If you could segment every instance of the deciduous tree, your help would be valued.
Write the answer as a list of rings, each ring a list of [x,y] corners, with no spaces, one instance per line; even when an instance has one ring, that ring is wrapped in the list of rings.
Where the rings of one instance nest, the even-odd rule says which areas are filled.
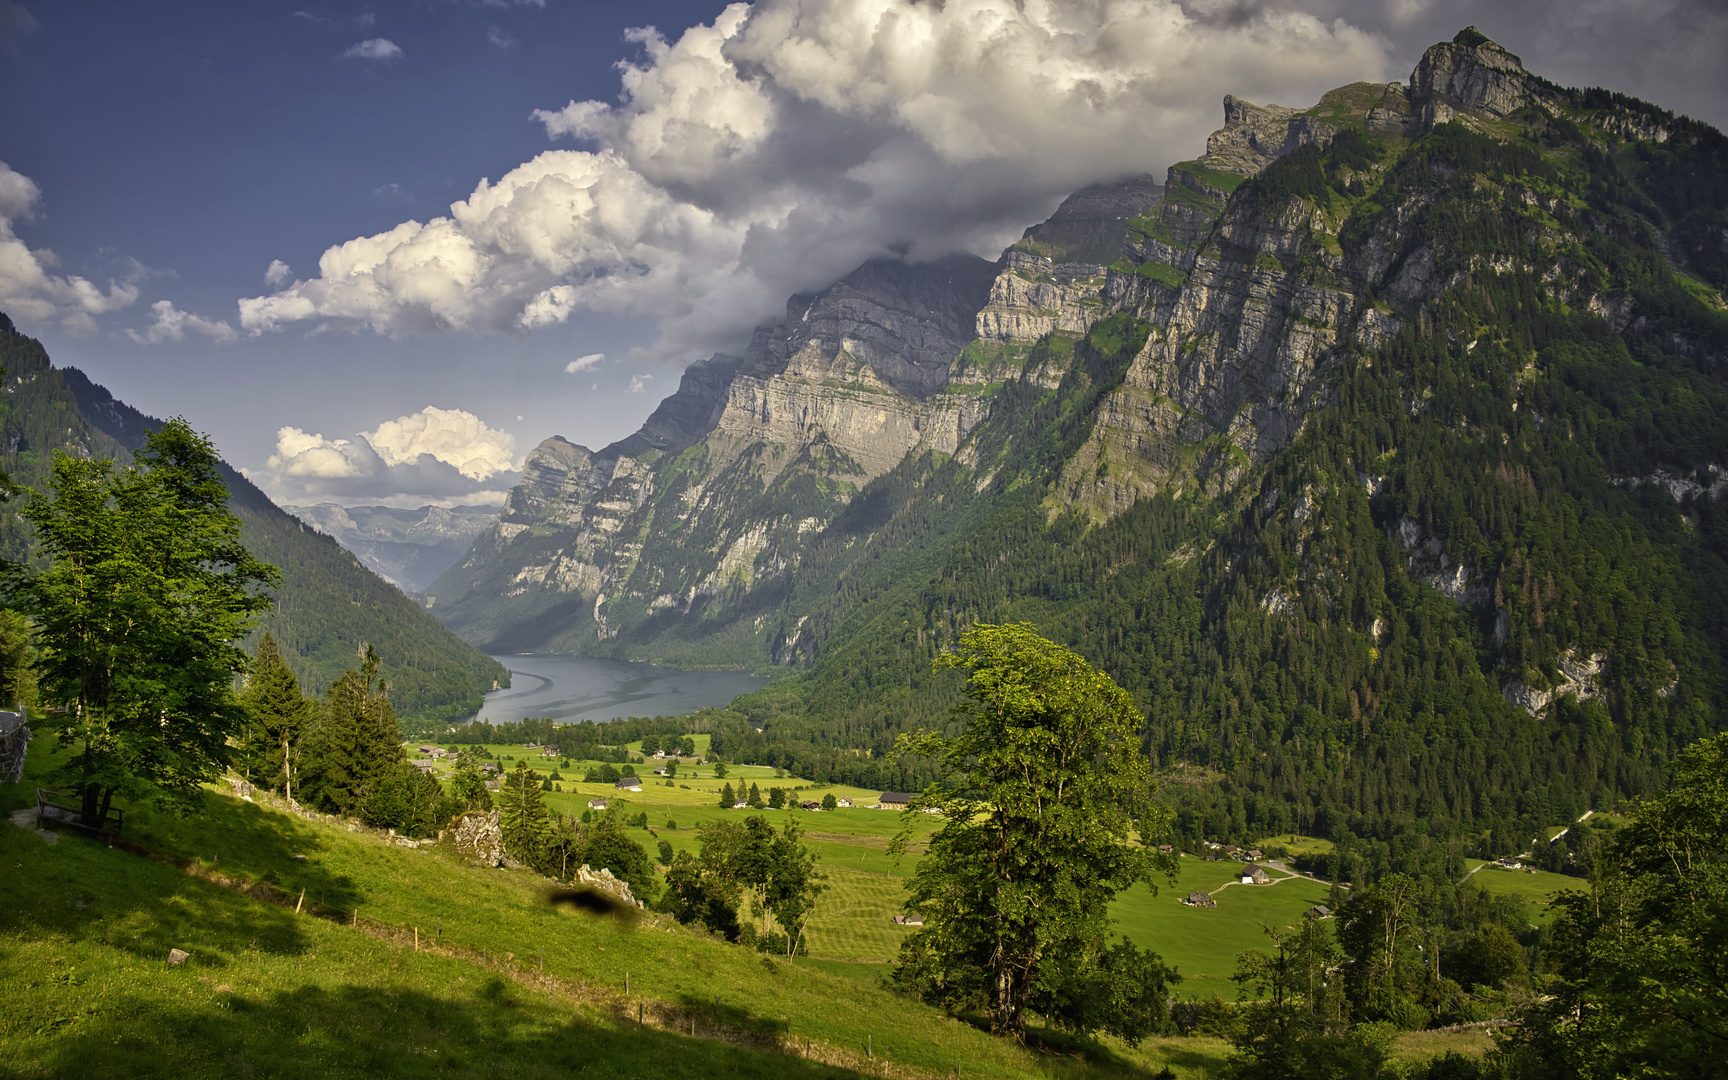
[[[969,674],[965,697],[948,729],[901,736],[896,756],[934,761],[945,780],[914,799],[895,847],[904,852],[917,810],[938,810],[945,820],[911,879],[909,904],[926,922],[904,945],[898,978],[929,998],[986,1007],[994,1032],[1022,1039],[1029,1008],[1066,1027],[1136,1036],[1135,1014],[1162,1012],[1167,970],[1110,947],[1108,905],[1119,890],[1150,878],[1157,866],[1174,873],[1173,860],[1130,842],[1138,820],[1143,836],[1157,813],[1148,803],[1152,780],[1138,740],[1142,720],[1125,691],[1075,653],[1037,635],[1030,626],[977,624],[935,662],[938,669],[959,669]],[[1111,964],[1133,963],[1145,979],[1115,1011],[1081,1007],[1110,996],[1083,988],[1084,979],[1112,982]]]

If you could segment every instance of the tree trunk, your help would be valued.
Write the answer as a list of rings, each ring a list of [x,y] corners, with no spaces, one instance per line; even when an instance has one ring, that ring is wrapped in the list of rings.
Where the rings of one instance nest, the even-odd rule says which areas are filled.
[[[285,797],[289,806],[293,807],[292,784],[292,772],[289,740],[285,739],[283,744],[284,752],[284,771]]]

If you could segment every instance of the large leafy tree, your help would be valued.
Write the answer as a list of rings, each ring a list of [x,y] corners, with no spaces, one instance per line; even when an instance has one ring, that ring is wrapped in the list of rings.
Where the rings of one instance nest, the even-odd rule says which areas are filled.
[[[1728,732],[1693,744],[1674,759],[1672,789],[1638,807],[1632,824],[1600,850],[1589,890],[1561,894],[1549,960],[1558,971],[1543,984],[1544,996],[1527,1009],[1505,1046],[1510,1074],[1520,1080],[1591,1080],[1624,1077],[1702,1078],[1719,1076],[1728,1050],[1728,830]]]
[[[36,626],[41,702],[58,713],[53,721],[62,747],[75,749],[55,777],[78,792],[85,821],[105,821],[114,798],[151,798],[182,809],[197,808],[201,784],[221,775],[229,737],[240,730],[245,718],[232,693],[233,680],[249,663],[237,642],[270,603],[263,590],[279,581],[277,570],[252,557],[241,543],[240,522],[227,508],[228,495],[211,442],[179,418],[150,434],[129,467],[56,454],[49,495],[36,494],[21,512],[32,524],[47,568],[18,582],[16,604]]]
[[[1126,692],[1076,654],[1038,635],[1029,625],[976,624],[935,665],[968,672],[966,692],[948,729],[901,736],[897,755],[933,761],[945,780],[916,799],[909,813],[931,808],[945,817],[911,880],[909,907],[923,915],[926,926],[905,942],[898,977],[927,997],[952,1005],[984,1005],[995,1032],[1023,1039],[1029,1008],[1072,1030],[1106,1030],[1135,1040],[1149,1033],[1145,1022],[1161,1022],[1165,985],[1173,977],[1156,958],[1125,942],[1111,947],[1107,907],[1118,891],[1175,865],[1150,847],[1129,842],[1138,822],[1142,835],[1159,815],[1147,801],[1153,785],[1140,745],[1141,717]],[[904,851],[913,821],[910,815],[896,845]]]

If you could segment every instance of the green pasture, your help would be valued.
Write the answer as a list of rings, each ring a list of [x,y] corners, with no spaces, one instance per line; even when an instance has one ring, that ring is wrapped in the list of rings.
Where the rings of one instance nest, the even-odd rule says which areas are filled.
[[[1532,916],[1537,923],[1544,923],[1552,916],[1548,907],[1561,892],[1569,890],[1584,891],[1588,887],[1585,879],[1533,869],[1510,870],[1479,860],[1465,860],[1468,868],[1475,870],[1466,881],[1471,885],[1479,885],[1492,893],[1521,897],[1537,907]]]
[[[1265,886],[1241,885],[1237,879],[1243,864],[1231,862],[1210,862],[1190,856],[1181,859],[1181,873],[1174,887],[1160,880],[1156,895],[1144,884],[1122,893],[1111,908],[1120,932],[1138,945],[1156,951],[1183,976],[1175,995],[1187,999],[1206,998],[1216,993],[1228,1000],[1237,997],[1237,987],[1229,981],[1238,952],[1270,948],[1263,926],[1295,925],[1309,907],[1326,902],[1329,886],[1313,880],[1271,871],[1275,881]],[[1189,907],[1180,900],[1196,890],[1212,892],[1216,908]]]

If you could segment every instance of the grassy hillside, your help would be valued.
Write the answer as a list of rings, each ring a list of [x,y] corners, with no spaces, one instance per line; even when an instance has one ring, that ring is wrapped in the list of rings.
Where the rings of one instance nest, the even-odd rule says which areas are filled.
[[[400,592],[368,570],[330,538],[304,528],[237,472],[225,470],[233,512],[242,520],[244,541],[255,556],[280,568],[284,574],[275,605],[258,631],[271,630],[308,692],[317,693],[356,662],[360,642],[372,643],[383,659],[383,675],[392,685],[392,703],[410,727],[472,715],[495,679],[507,685],[509,675],[501,665],[467,645]],[[119,401],[75,369],[56,369],[36,340],[0,328],[0,367],[7,371],[4,400],[0,400],[0,465],[18,482],[43,491],[50,476],[56,449],[81,456],[124,460],[158,422]],[[0,508],[0,558],[27,558],[29,537],[13,503]]]
[[[617,1076],[927,1076],[1032,1077],[1199,1076],[1222,1065],[1227,1047],[1213,1038],[1154,1038],[1135,1050],[1115,1042],[1077,1043],[1049,1032],[1041,1049],[1019,1049],[880,986],[897,943],[898,877],[826,863],[833,885],[812,933],[814,957],[789,964],[655,918],[632,929],[550,909],[541,899],[545,882],[529,874],[471,867],[441,848],[405,849],[372,832],[297,817],[214,792],[203,817],[169,817],[141,807],[128,812],[126,844],[113,848],[67,833],[51,846],[31,830],[0,824],[0,863],[14,870],[0,929],[0,1075],[24,1077],[137,1076],[560,1076],[585,1070]],[[1132,894],[1119,907],[1124,929],[1193,970],[1198,990],[1231,989],[1212,974],[1257,933],[1253,920],[1282,917],[1309,884],[1225,888],[1212,926],[1232,929],[1210,938],[1166,890],[1150,905]],[[876,849],[900,815],[862,810],[799,817],[828,853]],[[27,805],[50,756],[38,740],[23,785],[0,785],[0,815]],[[1421,1058],[1448,1049],[1481,1050],[1481,1038],[1411,1033],[1400,1052]],[[686,842],[708,810],[651,804],[645,791],[640,805],[690,818],[658,835]],[[1212,886],[1228,868],[1193,859],[1182,885]],[[183,967],[164,964],[170,947],[192,954]]]

